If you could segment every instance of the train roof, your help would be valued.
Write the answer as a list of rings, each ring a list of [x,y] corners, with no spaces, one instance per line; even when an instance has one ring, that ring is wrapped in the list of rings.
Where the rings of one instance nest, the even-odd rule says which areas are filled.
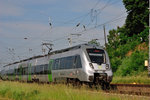
[[[100,47],[99,46],[91,44],[80,44],[72,47],[71,47],[59,50],[54,51],[49,53],[50,54],[42,55],[34,56],[29,58],[18,61],[8,64],[2,67],[4,67],[9,66],[15,64],[16,64],[30,60],[43,57],[50,55],[61,53],[71,50],[75,50],[81,48],[81,46],[90,46],[94,48]],[[102,47],[101,47],[102,49],[104,48]]]

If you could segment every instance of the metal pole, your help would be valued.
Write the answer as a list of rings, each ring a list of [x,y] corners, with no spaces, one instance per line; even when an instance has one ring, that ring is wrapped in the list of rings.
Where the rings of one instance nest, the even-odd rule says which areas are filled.
[[[148,69],[148,74],[150,77],[150,0],[149,1],[149,9],[148,7],[149,11],[149,59],[148,62],[149,60]]]
[[[104,35],[105,45],[105,49],[106,47],[106,34],[105,29],[105,25],[103,27],[104,31]]]

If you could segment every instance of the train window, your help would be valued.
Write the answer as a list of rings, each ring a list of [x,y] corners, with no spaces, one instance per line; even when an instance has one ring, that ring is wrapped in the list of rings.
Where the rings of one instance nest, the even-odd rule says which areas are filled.
[[[13,69],[9,69],[7,75],[13,75],[14,71]]]
[[[37,74],[38,70],[37,72],[38,67],[37,69],[38,66],[37,65],[33,67],[35,67],[35,74]]]
[[[57,59],[54,60],[54,63],[52,67],[53,70],[64,69],[69,69],[78,68],[82,68],[81,59],[79,55],[77,56],[73,56],[65,57]]]
[[[67,57],[67,66],[66,64],[67,69],[72,69],[73,68],[74,58],[73,56],[69,56],[71,57]]]
[[[9,70],[7,70],[6,73],[7,76],[9,74]]]
[[[60,60],[60,64],[59,69],[63,69],[63,58],[58,59]]]
[[[24,67],[24,75],[27,75],[27,67]]]
[[[43,74],[48,74],[48,64],[45,64],[44,66],[43,64],[44,70]]]
[[[40,74],[43,74],[44,70],[44,66],[42,65],[40,65]]]
[[[23,71],[24,73],[24,68],[22,68],[21,74],[24,75],[24,74]]]
[[[36,66],[36,74],[40,74],[40,66],[38,66],[40,65]]]
[[[62,58],[60,60],[60,68],[58,69],[65,69],[66,65],[66,59],[67,61],[66,57]]]
[[[19,70],[18,72],[19,69],[18,68],[16,69],[15,70],[16,75],[19,75]]]
[[[52,67],[53,70],[64,69],[72,69],[76,67],[76,63],[77,64],[77,68],[81,68],[82,67],[81,62],[80,56],[68,56],[70,57],[65,57],[57,59],[56,58]]]
[[[19,69],[18,67],[18,71],[17,69],[18,72],[18,75],[22,75],[22,67],[21,65]]]
[[[55,59],[54,62],[52,66],[52,70],[55,70]]]
[[[97,63],[101,65],[103,62],[104,64],[106,60],[105,59],[105,54],[104,50],[98,49],[87,49],[88,54],[90,59],[92,63]]]
[[[65,69],[69,69],[69,57],[65,57]]]
[[[34,74],[35,72],[35,66],[32,66],[31,70],[31,74]]]
[[[21,74],[20,73],[20,69],[18,67],[17,71],[17,75]]]
[[[36,65],[36,74],[43,74],[43,66],[42,65],[38,65],[37,67]]]
[[[28,73],[28,67],[24,67],[24,75],[27,75]]]
[[[9,75],[10,71],[11,70],[8,70],[7,75]]]
[[[57,59],[54,61],[54,65],[53,68],[54,70],[58,70],[59,69],[60,61],[61,60]]]
[[[66,60],[65,69],[69,69],[69,65],[70,57],[66,57]]]
[[[17,70],[17,75],[22,75],[22,65],[19,65],[19,68]]]
[[[40,74],[44,74],[44,65],[40,65],[41,70],[40,73]]]
[[[16,69],[14,69],[14,72],[16,76]]]
[[[25,75],[25,68],[22,68],[22,75]]]
[[[76,68],[82,68],[81,59],[79,55],[77,56],[76,57]]]
[[[11,75],[11,70],[12,69],[8,70],[8,75]]]

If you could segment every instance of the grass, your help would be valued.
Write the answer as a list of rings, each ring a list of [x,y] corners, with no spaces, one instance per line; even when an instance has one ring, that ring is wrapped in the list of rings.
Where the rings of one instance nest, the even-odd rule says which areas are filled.
[[[143,72],[135,76],[126,76],[124,77],[120,76],[116,76],[116,74],[113,78],[112,84],[113,83],[120,83],[125,84],[123,83],[136,84],[150,84],[150,77],[148,77],[148,72],[146,71],[144,72]]]
[[[100,90],[100,91],[93,90],[86,87],[86,86],[79,89],[78,88],[74,88],[70,86],[69,87],[65,85],[55,84],[57,85],[51,84],[34,84],[14,82],[10,82],[4,81],[6,82],[1,81],[0,84],[0,98],[7,98],[5,99],[7,100],[150,100],[146,98],[140,98],[136,96],[118,95],[111,94],[107,94]],[[2,99],[2,100],[6,100],[4,99]]]

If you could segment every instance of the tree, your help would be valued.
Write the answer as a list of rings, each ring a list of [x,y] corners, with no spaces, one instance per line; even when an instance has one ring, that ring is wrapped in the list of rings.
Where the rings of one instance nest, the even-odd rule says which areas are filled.
[[[113,71],[120,74],[118,70],[120,70],[122,74],[124,72],[123,76],[124,75],[131,74],[136,71],[138,74],[138,70],[142,71],[145,69],[140,69],[140,68],[143,68],[143,59],[146,59],[145,56],[146,58],[145,53],[143,56],[143,51],[138,51],[140,52],[133,53],[136,48],[136,46],[143,42],[148,42],[149,27],[148,26],[149,15],[148,6],[149,3],[148,0],[123,0],[123,2],[128,13],[125,24],[120,28],[119,26],[117,29],[113,29],[109,31],[108,39],[107,48],[106,48],[110,58],[111,64]],[[128,56],[126,55],[130,53],[132,53]],[[139,69],[136,69],[137,67],[138,66],[139,66]],[[136,56],[139,54],[141,56]],[[147,51],[146,54],[148,54]],[[139,58],[142,57],[144,58]],[[134,65],[134,69],[133,67]]]
[[[93,44],[97,46],[100,46],[100,43],[96,41],[99,39],[92,39],[92,40],[87,43],[89,44]]]
[[[108,46],[112,48],[115,49],[118,47],[120,41],[119,34],[117,30],[114,29],[109,31],[109,35],[107,35],[108,41],[107,47]]]
[[[125,27],[127,32],[126,34],[129,36],[133,36],[135,33],[136,35],[143,31],[148,24],[149,17],[149,13],[148,8],[149,4],[148,0],[123,0],[123,2],[127,11],[128,15],[127,16]]]

